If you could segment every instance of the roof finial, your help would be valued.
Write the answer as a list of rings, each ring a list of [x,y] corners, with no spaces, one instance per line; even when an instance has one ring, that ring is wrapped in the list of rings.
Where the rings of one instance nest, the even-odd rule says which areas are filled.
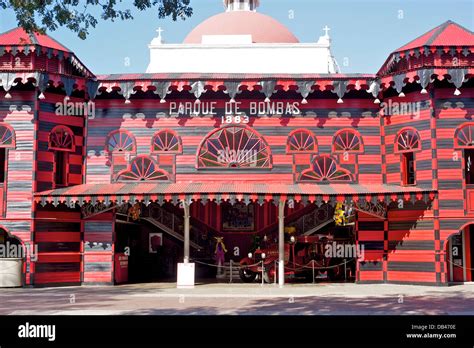
[[[158,34],[158,39],[162,40],[162,34],[164,31],[160,26],[156,31]]]
[[[331,29],[326,25],[323,29],[325,32],[325,37],[329,37],[329,32]]]
[[[158,36],[152,40],[151,44],[155,45],[164,44],[164,40],[163,39],[162,34],[164,31],[160,26],[156,31],[158,34]]]

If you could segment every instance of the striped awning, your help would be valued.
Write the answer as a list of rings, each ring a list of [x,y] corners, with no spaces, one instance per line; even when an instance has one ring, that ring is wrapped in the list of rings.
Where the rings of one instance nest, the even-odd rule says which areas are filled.
[[[435,192],[431,189],[412,186],[408,187],[380,184],[353,184],[343,183],[321,184],[253,183],[240,182],[228,183],[211,182],[197,183],[193,182],[179,183],[150,183],[139,182],[135,183],[107,183],[86,184],[42,192],[33,194],[35,201],[42,204],[51,203],[55,205],[62,203],[82,205],[86,203],[124,204],[139,201],[147,204],[151,202],[172,202],[176,204],[181,201],[190,202],[199,200],[203,203],[214,201],[218,203],[225,201],[234,202],[238,201],[263,203],[272,201],[276,203],[282,200],[292,200],[296,202],[313,203],[344,201],[369,201],[373,202],[382,201],[386,202],[402,200],[415,202],[419,200],[427,202],[434,198]]]
[[[269,99],[276,91],[298,91],[305,100],[309,94],[318,89],[322,91],[331,90],[341,99],[351,90],[364,90],[372,94],[374,98],[378,98],[379,92],[394,87],[399,94],[407,82],[411,83],[418,81],[424,89],[432,79],[445,80],[454,84],[459,89],[463,83],[474,76],[474,67],[435,67],[413,70],[394,75],[389,74],[383,77],[367,74],[190,74],[125,74],[103,75],[93,78],[62,75],[31,70],[17,71],[0,71],[0,86],[7,92],[19,82],[24,84],[30,81],[37,85],[42,92],[49,86],[57,88],[63,88],[69,97],[73,91],[86,91],[91,99],[95,99],[96,95],[102,93],[116,91],[124,97],[127,102],[137,90],[147,91],[151,89],[164,101],[167,94],[172,90],[193,92],[196,98],[206,91],[218,91],[225,90],[232,99],[242,89],[261,91]],[[0,57],[3,49],[0,45]]]
[[[98,75],[99,90],[111,92],[114,88],[122,93],[126,90],[132,90],[139,88],[145,91],[149,88],[156,88],[158,83],[168,83],[165,88],[175,89],[179,91],[193,89],[193,84],[198,82],[207,90],[217,91],[223,89],[228,91],[232,89],[232,84],[236,82],[239,88],[244,87],[249,90],[260,90],[264,81],[275,81],[272,92],[280,90],[287,91],[293,89],[303,92],[304,88],[301,83],[305,82],[309,91],[317,88],[321,90],[342,88],[341,93],[345,94],[349,89],[373,91],[373,82],[377,82],[378,88],[385,90],[398,83],[400,79],[405,82],[413,82],[422,80],[427,73],[431,79],[434,75],[440,81],[451,77],[456,72],[462,73],[463,79],[470,79],[474,73],[474,69],[470,67],[448,68],[442,67],[429,68],[408,71],[395,75],[388,75],[381,78],[377,75],[371,74],[234,74],[160,73],[126,74]]]

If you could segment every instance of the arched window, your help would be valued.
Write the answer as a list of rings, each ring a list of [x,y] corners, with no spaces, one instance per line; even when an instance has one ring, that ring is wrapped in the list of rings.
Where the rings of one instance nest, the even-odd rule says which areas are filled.
[[[401,129],[396,139],[395,148],[395,153],[401,153],[401,167],[402,181],[403,185],[415,185],[415,165],[414,152],[421,150],[421,140],[419,134],[416,129],[412,128]]]
[[[130,152],[134,153],[136,150],[136,141],[134,137],[130,132],[122,130],[118,130],[111,132],[107,138],[106,145],[106,149],[109,153],[120,152]]]
[[[465,184],[472,188],[474,184],[474,169],[473,165],[474,161],[474,123],[468,123],[462,125],[456,130],[454,140],[454,147],[462,149],[463,154],[464,166],[464,174]]]
[[[0,124],[0,148],[14,148],[16,144],[15,135],[15,134],[12,128],[8,125],[4,124]]]
[[[6,182],[6,174],[8,170],[8,162],[7,149],[15,148],[16,143],[15,134],[13,130],[10,125],[4,124],[0,124],[0,186],[4,186]],[[4,211],[1,208],[0,211]]]
[[[395,153],[411,152],[421,150],[421,142],[419,134],[415,129],[411,128],[407,128],[400,131],[396,139],[395,148]]]
[[[161,130],[154,135],[152,140],[152,144],[151,153],[173,153],[175,154],[183,152],[182,151],[181,139],[174,131],[170,130]]]
[[[311,167],[301,173],[299,181],[306,182],[351,182],[352,178],[349,171],[343,168],[339,168],[335,160],[329,156],[316,156],[312,161]]]
[[[317,152],[317,143],[316,138],[313,133],[307,130],[303,129],[298,129],[291,132],[288,137],[287,144],[287,153],[291,154],[292,153],[313,153]]]
[[[163,170],[159,168],[157,163],[151,158],[143,155],[144,156],[139,156],[133,159],[128,169],[120,172],[117,177],[117,181],[169,181],[169,175]]]
[[[467,124],[463,125],[456,130],[455,135],[455,147],[458,148],[474,148],[474,124],[468,123],[470,124]]]
[[[358,153],[363,152],[363,146],[361,138],[358,132],[354,130],[350,129],[344,129],[339,131],[334,135],[333,142],[333,153]]]
[[[253,129],[243,126],[234,126],[234,125],[214,130],[208,134],[202,142],[198,149],[197,156],[197,167],[200,168],[220,169],[225,168],[247,169],[252,168],[272,168],[270,148],[263,138]]]
[[[74,151],[74,134],[71,129],[65,126],[57,126],[50,132],[49,139],[49,150],[66,151],[70,151],[70,152]]]
[[[73,152],[75,149],[74,138],[74,134],[70,128],[61,125],[53,128],[49,136],[49,149],[54,151],[54,183],[55,187],[64,187],[68,185],[68,168],[69,152]]]

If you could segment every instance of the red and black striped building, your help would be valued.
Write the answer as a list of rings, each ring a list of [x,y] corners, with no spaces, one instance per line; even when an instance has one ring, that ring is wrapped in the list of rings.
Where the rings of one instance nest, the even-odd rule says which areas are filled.
[[[272,75],[216,74],[133,74],[98,76],[87,69],[73,52],[49,37],[16,29],[0,35],[0,194],[0,228],[26,246],[38,245],[38,258],[24,260],[24,285],[113,284],[116,279],[116,257],[131,247],[130,268],[136,267],[135,281],[146,280],[148,272],[162,278],[174,275],[177,262],[182,262],[185,221],[190,221],[191,257],[198,259],[213,248],[212,237],[223,236],[227,247],[226,259],[237,261],[250,250],[253,236],[278,236],[278,213],[283,211],[285,226],[294,226],[299,234],[314,227],[317,222],[308,218],[339,202],[357,207],[355,227],[356,243],[364,247],[365,255],[356,261],[356,283],[398,283],[443,285],[460,281],[472,281],[474,206],[474,120],[474,37],[472,32],[449,21],[391,53],[377,74]],[[150,235],[162,231],[158,262],[150,251]],[[230,227],[227,212],[237,207],[246,220]],[[140,219],[128,217],[138,203]]]

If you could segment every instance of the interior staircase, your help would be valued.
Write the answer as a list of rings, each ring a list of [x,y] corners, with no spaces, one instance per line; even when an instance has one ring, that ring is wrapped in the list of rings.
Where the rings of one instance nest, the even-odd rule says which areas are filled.
[[[149,205],[147,208],[142,210],[140,220],[148,223],[154,226],[164,233],[184,243],[184,219],[176,214],[170,212],[157,205]],[[205,247],[199,244],[199,231],[191,225],[190,234],[190,247],[199,252],[204,251]],[[124,219],[128,216],[123,213],[118,213],[116,214]]]
[[[298,232],[298,234],[302,235],[309,236],[315,233],[334,222],[333,215],[334,217],[334,207],[328,204],[324,204],[319,207],[317,207],[312,211],[291,222],[286,225],[290,227],[295,227]]]
[[[184,235],[174,230],[163,224],[159,221],[153,218],[141,218],[141,220],[148,222],[157,227],[164,232],[181,241],[184,242]],[[196,243],[192,241],[190,241],[190,247],[191,247],[199,251],[203,248],[202,247]]]

